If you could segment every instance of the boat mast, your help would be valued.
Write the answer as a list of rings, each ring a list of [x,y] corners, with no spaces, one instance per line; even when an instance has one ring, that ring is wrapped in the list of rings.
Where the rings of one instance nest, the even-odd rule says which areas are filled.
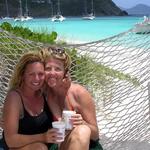
[[[9,1],[5,0],[6,8],[6,17],[9,17],[9,13],[8,6],[8,2]]]
[[[93,0],[91,0],[91,14],[94,14],[93,4]]]
[[[51,18],[54,14],[53,13],[54,10],[53,9],[53,2],[50,0],[49,1],[49,3],[51,7]]]
[[[83,15],[87,15],[87,2],[88,1],[84,0],[84,12],[85,14]]]
[[[25,15],[28,16],[29,14],[28,5],[28,1],[26,0],[25,11]]]
[[[23,1],[19,0],[19,17],[22,17],[23,16],[22,11],[22,2]]]
[[[57,5],[57,15],[61,15],[60,6],[60,0],[58,0]]]

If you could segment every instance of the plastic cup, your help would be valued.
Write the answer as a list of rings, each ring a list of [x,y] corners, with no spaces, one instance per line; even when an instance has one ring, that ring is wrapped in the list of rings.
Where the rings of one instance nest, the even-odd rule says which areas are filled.
[[[71,130],[73,127],[73,125],[71,121],[70,120],[72,115],[76,114],[76,112],[74,111],[64,110],[62,116],[63,114],[63,119],[65,123],[65,126],[66,130]]]
[[[62,135],[57,136],[60,137],[62,138],[60,139],[58,139],[57,142],[63,142],[65,137],[65,123],[61,121],[55,121],[53,122],[52,123],[52,127],[59,130],[57,131]]]

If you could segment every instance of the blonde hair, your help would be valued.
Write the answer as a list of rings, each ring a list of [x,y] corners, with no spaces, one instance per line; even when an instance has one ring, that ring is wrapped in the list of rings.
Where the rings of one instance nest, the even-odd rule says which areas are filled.
[[[25,53],[20,59],[16,66],[15,67],[14,71],[9,83],[9,89],[13,89],[17,88],[21,86],[23,80],[22,78],[25,70],[28,64],[30,64],[36,62],[40,62],[44,64],[43,58],[39,54],[37,51],[32,51]]]
[[[40,51],[40,53],[42,56],[46,64],[46,60],[50,59],[51,58],[55,58],[62,61],[63,63],[64,61],[64,66],[66,73],[69,69],[71,64],[71,59],[69,55],[65,50],[65,49],[58,47],[54,46],[50,46],[46,48],[45,48]]]

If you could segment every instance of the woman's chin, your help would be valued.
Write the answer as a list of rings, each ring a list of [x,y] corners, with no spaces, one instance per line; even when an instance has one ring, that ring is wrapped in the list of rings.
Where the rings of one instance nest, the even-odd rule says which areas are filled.
[[[48,86],[52,88],[55,87],[56,87],[57,83],[56,85],[56,82],[50,82],[49,81]]]
[[[52,81],[52,79],[47,82],[49,87],[56,87],[57,83],[56,84],[57,81],[53,79]]]

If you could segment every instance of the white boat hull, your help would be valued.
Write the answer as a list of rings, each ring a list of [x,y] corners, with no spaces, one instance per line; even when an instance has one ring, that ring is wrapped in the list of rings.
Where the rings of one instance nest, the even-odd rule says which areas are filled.
[[[1,19],[6,20],[12,19],[14,18],[8,17],[4,17]]]
[[[84,20],[92,20],[96,17],[94,16],[85,16],[81,18]]]
[[[145,34],[150,33],[150,23],[145,23],[147,24],[142,23],[140,24],[136,24],[133,30],[135,32],[139,34],[142,33],[140,34]]]
[[[55,16],[50,19],[54,22],[61,22],[65,20],[66,18],[61,15],[57,15],[59,16]]]
[[[32,19],[34,18],[27,16],[28,17],[21,16],[23,17],[18,17],[13,20],[16,21],[27,21]]]
[[[95,15],[92,13],[88,14],[87,14],[81,18],[84,20],[91,20],[95,19]]]

